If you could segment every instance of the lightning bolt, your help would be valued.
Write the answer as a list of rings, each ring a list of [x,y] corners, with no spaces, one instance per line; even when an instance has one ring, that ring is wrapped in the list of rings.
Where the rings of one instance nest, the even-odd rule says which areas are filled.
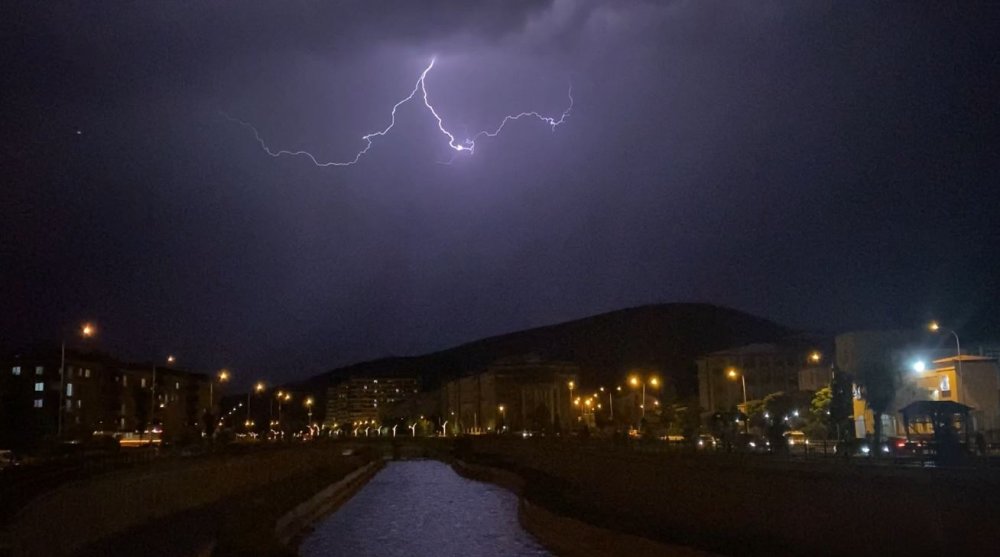
[[[477,140],[482,137],[495,137],[500,134],[508,122],[533,117],[550,126],[553,131],[568,118],[573,107],[572,85],[568,88],[569,105],[558,118],[543,115],[534,111],[505,116],[500,123],[493,131],[483,130],[461,141],[457,140],[454,134],[445,127],[443,119],[431,103],[426,86],[426,78],[435,65],[436,59],[432,58],[429,64],[421,73],[409,95],[394,104],[391,110],[389,124],[383,129],[362,136],[363,148],[357,152],[353,158],[342,161],[321,161],[311,153],[304,150],[275,150],[269,147],[257,129],[248,122],[223,114],[228,119],[250,130],[265,153],[272,157],[289,156],[300,156],[308,158],[317,167],[350,166],[358,163],[374,145],[374,139],[388,134],[396,124],[396,113],[401,106],[412,100],[420,93],[424,105],[436,121],[439,130],[447,139],[448,147],[454,151],[452,158],[448,163],[453,162],[457,154],[474,154]]]

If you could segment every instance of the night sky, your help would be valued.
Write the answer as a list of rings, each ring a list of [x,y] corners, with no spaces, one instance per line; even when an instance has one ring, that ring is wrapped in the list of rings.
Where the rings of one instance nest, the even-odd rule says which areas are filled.
[[[0,344],[7,349],[58,336],[84,318],[101,326],[97,347],[140,360],[175,352],[183,365],[204,368],[233,367],[240,378],[292,379],[366,358],[421,353],[486,336],[646,303],[697,300],[727,305],[797,327],[825,330],[910,325],[932,316],[959,324],[1000,307],[999,203],[1000,54],[1000,8],[933,7],[931,1],[831,7],[829,2],[414,2],[5,2],[0,10],[2,73],[0,268]],[[506,114],[530,110],[559,115],[571,82],[576,103],[569,119],[554,131],[535,119],[514,122],[498,138],[481,140],[474,156],[453,156],[432,117],[418,101],[400,107],[396,126],[355,167],[319,168],[303,157],[267,157],[249,131],[222,114],[252,122],[274,148],[307,149],[326,161],[350,159],[362,146],[361,135],[387,126],[391,106],[409,93],[431,56],[438,58],[425,86],[446,124],[461,137],[497,125]]]

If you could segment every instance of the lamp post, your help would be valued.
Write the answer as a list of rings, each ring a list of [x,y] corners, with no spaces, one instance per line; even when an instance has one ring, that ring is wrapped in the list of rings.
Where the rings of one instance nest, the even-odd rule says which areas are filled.
[[[502,432],[505,425],[505,406],[502,404],[498,406],[501,419],[501,424],[498,428],[498,434]]]
[[[277,424],[280,430],[280,425],[282,418],[282,407],[284,402],[290,401],[292,397],[291,393],[281,392],[283,391],[278,391],[277,395],[278,405],[278,417]]]
[[[65,370],[65,360],[66,342],[64,338],[61,345],[60,382],[57,415],[57,438],[61,440],[63,429],[63,414],[65,410],[65,379],[66,375]],[[93,337],[96,333],[96,326],[91,323],[84,323],[81,327],[79,333],[83,338],[88,338]]]
[[[956,343],[956,356],[958,376],[962,376],[962,369],[961,350],[959,337],[955,331],[951,329],[944,329],[954,336]],[[932,332],[937,333],[942,329],[937,321],[931,321],[928,325],[928,329]]]
[[[220,385],[226,382],[230,379],[230,373],[227,369],[223,369],[218,372],[215,380],[210,380],[210,404],[209,408],[210,412],[214,414],[214,408],[215,404],[214,399],[214,384],[216,380],[220,383]]]
[[[312,426],[312,411],[314,400],[312,397],[307,397],[304,402],[305,407],[307,408],[308,425],[311,432]]]
[[[747,395],[745,379],[745,375],[739,372],[734,368],[730,367],[727,372],[727,376],[732,380],[740,379],[742,387],[743,399],[743,410],[746,415],[746,419],[744,422],[745,428],[745,432],[749,434],[749,420],[747,400]]]
[[[248,431],[252,424],[251,418],[251,404],[252,394],[256,393],[260,393],[264,391],[266,387],[263,382],[257,382],[252,390],[248,391],[247,398],[247,417],[246,422]]]
[[[152,379],[150,388],[151,392],[150,399],[149,426],[150,432],[150,444],[152,445],[153,441],[152,434],[153,424],[155,416],[156,400],[156,388],[157,366],[154,362],[152,369]],[[168,355],[166,359],[167,366],[172,365],[177,361],[174,355]]]
[[[640,379],[638,375],[634,375],[629,378],[629,384],[633,387],[641,387],[642,404],[640,406],[641,412],[641,416],[644,420],[645,413],[646,391],[646,386],[648,382],[653,387],[659,387],[659,381],[657,377],[653,376],[646,380]]]

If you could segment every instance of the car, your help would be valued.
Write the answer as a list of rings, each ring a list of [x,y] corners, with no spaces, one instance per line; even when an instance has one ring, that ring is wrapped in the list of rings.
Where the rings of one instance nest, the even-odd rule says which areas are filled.
[[[698,436],[697,441],[697,447],[700,449],[713,449],[717,448],[718,444],[718,440],[714,436],[710,435],[703,434]]]
[[[770,441],[760,436],[748,433],[739,433],[734,443],[734,450],[746,452],[770,452]]]
[[[809,445],[809,441],[805,433],[801,431],[794,430],[783,433],[783,436],[786,441],[787,445],[790,450],[803,449]]]
[[[845,456],[872,456],[873,448],[876,446],[872,439],[852,439],[839,442],[834,446],[834,453]],[[892,453],[892,449],[888,441],[883,441],[878,445],[882,455],[888,455]]]
[[[0,470],[17,466],[19,462],[13,451],[0,449]]]

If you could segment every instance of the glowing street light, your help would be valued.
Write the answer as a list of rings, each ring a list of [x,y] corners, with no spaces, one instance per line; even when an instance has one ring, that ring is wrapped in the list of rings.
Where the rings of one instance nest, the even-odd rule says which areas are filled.
[[[65,381],[66,376],[65,369],[65,360],[66,342],[64,337],[61,346],[60,381],[59,400],[59,407],[57,413],[57,438],[61,438],[63,429],[63,414],[65,410],[65,390],[66,392]],[[96,335],[97,330],[95,325],[89,322],[85,322],[80,326],[79,333],[82,338],[90,338]]]
[[[248,391],[247,398],[247,422],[252,424],[251,415],[251,408],[252,394],[257,393],[262,393],[266,388],[266,387],[263,381],[260,381],[255,384],[253,389],[250,391]]]
[[[645,414],[646,388],[647,382],[650,386],[658,388],[659,386],[659,380],[656,376],[652,376],[647,380],[641,380],[638,375],[632,375],[629,379],[629,384],[633,387],[639,387],[641,384],[642,392],[642,404],[640,405],[641,411],[641,417],[644,418]]]
[[[920,373],[924,372],[926,369],[926,364],[923,360],[920,360],[913,362],[912,367],[913,371]]]
[[[174,364],[176,361],[176,357],[172,355],[168,355],[166,359],[167,364],[170,365]]]
[[[821,353],[818,351],[813,351],[809,356],[809,361],[814,364],[818,364],[821,360]]]
[[[742,387],[744,412],[748,412],[747,395],[745,379],[745,375],[737,371],[736,368],[730,367],[727,372],[727,376],[732,380],[740,379]],[[745,422],[745,429],[748,434],[749,432],[749,418]]]
[[[955,331],[951,329],[943,329],[945,330],[954,336],[956,343],[956,357],[958,374],[961,375],[961,368],[962,364],[961,355],[961,350],[959,337]],[[942,328],[937,321],[931,321],[928,325],[928,331],[935,333],[939,332]]]
[[[228,370],[223,369],[218,372],[215,380],[210,380],[210,411],[214,413],[215,402],[214,397],[214,384],[217,380],[220,384],[227,382],[230,378],[230,374]]]

